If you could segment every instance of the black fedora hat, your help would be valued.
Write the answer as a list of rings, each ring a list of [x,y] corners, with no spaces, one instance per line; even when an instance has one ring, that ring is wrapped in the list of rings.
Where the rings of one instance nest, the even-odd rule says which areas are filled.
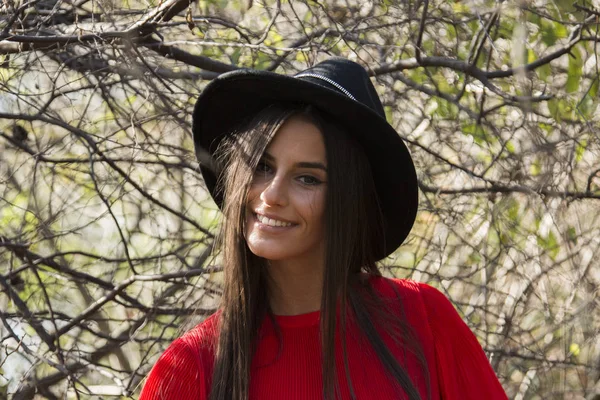
[[[362,146],[369,160],[384,219],[385,246],[383,254],[377,254],[377,260],[386,257],[402,244],[413,226],[418,206],[418,186],[415,168],[408,150],[396,131],[386,120],[384,110],[376,91],[365,69],[357,63],[341,58],[331,58],[293,76],[288,76],[265,71],[243,69],[222,74],[207,85],[197,100],[193,115],[193,132],[196,154],[200,162],[201,171],[208,189],[218,206],[222,206],[222,199],[216,187],[217,178],[211,158],[222,139],[238,125],[270,104],[278,102],[295,102],[313,105],[338,121]]]

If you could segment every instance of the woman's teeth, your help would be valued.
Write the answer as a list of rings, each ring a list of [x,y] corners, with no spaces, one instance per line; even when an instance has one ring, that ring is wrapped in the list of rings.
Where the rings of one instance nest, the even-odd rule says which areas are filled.
[[[256,214],[257,218],[259,222],[265,225],[272,226],[284,227],[291,226],[292,224],[288,222],[281,221],[269,218],[259,214]]]

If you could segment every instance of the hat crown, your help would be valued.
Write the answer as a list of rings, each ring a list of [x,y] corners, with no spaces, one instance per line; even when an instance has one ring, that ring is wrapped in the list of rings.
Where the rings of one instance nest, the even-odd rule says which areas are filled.
[[[298,79],[310,81],[310,82],[342,93],[348,97],[368,107],[385,119],[385,113],[382,104],[366,70],[360,65],[352,61],[341,58],[332,58],[319,63],[295,75]]]

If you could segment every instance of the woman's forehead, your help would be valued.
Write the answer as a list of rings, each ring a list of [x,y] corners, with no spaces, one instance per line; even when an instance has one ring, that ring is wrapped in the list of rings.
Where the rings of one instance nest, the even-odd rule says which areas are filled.
[[[279,159],[303,161],[309,161],[325,163],[326,159],[326,152],[322,132],[316,125],[306,118],[294,116],[288,119],[279,129],[265,151],[264,157],[282,161]]]

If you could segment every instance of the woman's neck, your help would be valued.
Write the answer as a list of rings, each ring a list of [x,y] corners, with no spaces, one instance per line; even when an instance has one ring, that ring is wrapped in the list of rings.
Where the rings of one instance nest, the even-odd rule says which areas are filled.
[[[269,261],[268,269],[269,283],[269,299],[272,312],[276,315],[296,315],[316,311],[320,309],[322,289],[323,266],[323,262],[318,262],[294,261],[287,260],[285,261]]]

